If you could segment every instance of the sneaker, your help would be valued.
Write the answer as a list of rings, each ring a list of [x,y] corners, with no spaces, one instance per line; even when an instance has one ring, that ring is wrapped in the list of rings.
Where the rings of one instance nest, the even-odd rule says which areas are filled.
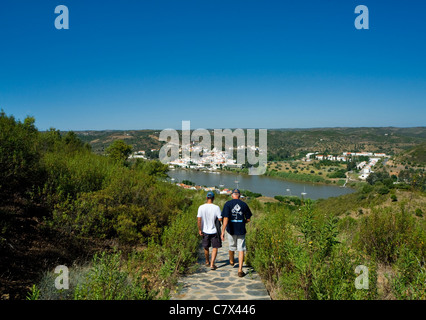
[[[238,277],[244,277],[246,274],[242,271],[240,272],[238,272]]]

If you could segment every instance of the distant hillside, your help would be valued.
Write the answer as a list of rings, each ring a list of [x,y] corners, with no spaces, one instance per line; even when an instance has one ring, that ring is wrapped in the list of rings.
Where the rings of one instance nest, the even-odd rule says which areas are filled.
[[[408,163],[414,166],[416,165],[418,166],[422,166],[426,165],[426,142],[425,142],[413,147],[401,153],[397,158],[397,160],[401,163]]]
[[[159,149],[163,143],[158,141],[159,131],[149,130],[106,130],[104,131],[77,131],[76,133],[81,140],[90,144],[94,153],[104,153],[105,149],[115,140],[122,140],[133,147],[133,151],[137,151],[141,150],[144,151],[152,149]]]
[[[382,152],[393,155],[397,154],[426,142],[426,127],[399,128],[391,127],[361,127],[357,128],[322,128],[300,129],[268,129],[268,160],[283,160],[295,158],[299,158],[308,152],[317,151],[323,153],[360,152],[364,151],[375,152]],[[115,140],[123,140],[128,144],[132,145],[134,151],[155,149],[159,149],[165,143],[158,141],[160,130],[109,130],[107,131],[80,131],[75,133],[84,141],[91,145],[94,152],[101,153]],[[422,152],[414,151],[413,156],[422,158]]]
[[[409,148],[426,141],[426,127],[403,128],[387,127],[374,128],[364,127],[358,128],[324,128],[302,129],[284,129],[268,130],[268,157],[272,160],[285,160],[286,158],[299,157],[307,152],[317,151],[321,153],[340,153],[344,151],[355,152],[383,152],[389,154],[397,154]]]

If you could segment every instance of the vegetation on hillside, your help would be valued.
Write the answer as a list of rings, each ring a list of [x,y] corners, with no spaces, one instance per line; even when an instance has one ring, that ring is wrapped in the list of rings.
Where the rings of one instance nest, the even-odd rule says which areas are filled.
[[[166,297],[178,275],[194,264],[198,242],[196,224],[187,224],[196,214],[196,209],[204,199],[163,181],[168,167],[156,161],[147,162],[139,160],[131,164],[124,161],[129,153],[130,147],[123,142],[115,142],[104,156],[92,152],[89,145],[83,142],[72,132],[62,134],[54,129],[41,133],[34,127],[34,118],[27,118],[23,123],[2,112],[0,116],[0,220],[0,248],[2,259],[0,274],[8,275],[7,280],[2,276],[1,282],[2,295],[7,298],[24,298],[26,286],[34,284],[31,297],[37,296],[48,299],[62,294],[48,286],[40,288],[37,282],[53,276],[53,270],[63,257],[60,253],[56,253],[54,244],[46,244],[42,238],[60,242],[61,237],[68,239],[86,249],[81,252],[69,252],[67,262],[79,260],[89,265],[77,280],[71,298],[86,299],[114,299],[125,298],[148,299]],[[44,246],[53,248],[46,253],[57,257],[30,274],[26,272],[39,257],[36,253]],[[13,267],[13,260],[18,250],[22,252],[24,264],[20,271]],[[18,278],[23,279],[21,288],[16,288],[11,293],[8,284]],[[29,234],[15,232],[19,224],[29,225]],[[35,233],[40,237],[28,243],[19,238],[30,237]],[[115,279],[115,287],[101,279]],[[82,266],[73,264],[72,269],[82,270]],[[56,234],[58,238],[54,240],[50,234]]]
[[[266,282],[273,298],[280,299],[426,299],[426,222],[421,210],[426,206],[426,194],[419,190],[410,190],[391,188],[387,193],[382,192],[383,184],[379,181],[376,185],[366,185],[355,193],[333,198],[313,202],[309,199],[304,201],[296,197],[275,197],[281,203],[256,203],[257,209],[249,229],[247,241],[249,261]],[[368,268],[368,289],[356,289],[355,282],[359,274],[355,270],[360,265]]]

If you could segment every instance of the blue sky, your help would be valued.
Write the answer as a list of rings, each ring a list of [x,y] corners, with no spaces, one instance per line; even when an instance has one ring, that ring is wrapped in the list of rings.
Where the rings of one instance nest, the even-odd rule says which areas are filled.
[[[43,130],[53,127],[63,130],[111,129],[180,128],[182,120],[191,120],[191,128],[296,128],[350,126],[426,126],[426,1],[314,0],[307,1],[233,0],[154,0],[86,1],[78,0],[1,0],[0,6],[0,108],[22,120],[28,115],[35,116],[37,128]],[[369,6],[369,30],[358,30],[354,27],[355,7],[361,4]],[[57,30],[54,26],[56,5],[69,6],[70,30]]]

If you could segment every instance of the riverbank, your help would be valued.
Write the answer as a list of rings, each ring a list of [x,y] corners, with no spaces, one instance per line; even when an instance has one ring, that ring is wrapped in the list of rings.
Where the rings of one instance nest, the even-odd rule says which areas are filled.
[[[186,182],[186,188],[198,189],[213,188],[222,190],[226,188],[229,190],[236,188],[243,190],[249,190],[254,193],[258,193],[264,196],[272,198],[276,196],[301,196],[315,200],[321,198],[334,197],[354,192],[354,188],[343,188],[334,184],[321,184],[309,182],[297,181],[292,181],[279,177],[263,175],[258,176],[245,174],[239,172],[225,171],[219,171],[216,173],[209,173],[201,171],[197,171],[186,169],[175,169],[168,172],[174,183],[181,183],[186,180],[191,182],[195,185],[190,186]]]
[[[307,174],[287,172],[278,171],[273,169],[274,170],[267,170],[263,176],[272,177],[294,182],[303,182],[315,184],[320,185],[334,185],[339,186],[346,187],[347,183],[348,182],[346,178],[326,178],[313,174]],[[250,176],[247,169],[218,169],[215,171],[210,171],[182,168],[176,170],[183,170],[194,171],[217,174],[223,174],[221,173],[230,174],[243,175]]]
[[[286,180],[287,181],[311,183],[321,185],[327,185],[346,186],[349,181],[346,174],[346,169],[344,165],[337,163],[333,166],[322,166],[312,162],[295,161],[285,162],[280,162],[268,163],[268,168],[264,175],[265,176],[274,177]],[[239,169],[235,168],[231,169],[226,168],[217,170],[219,172],[229,172],[248,175],[248,168]],[[357,182],[361,183],[361,181],[353,181],[354,183],[349,184],[352,185]]]

